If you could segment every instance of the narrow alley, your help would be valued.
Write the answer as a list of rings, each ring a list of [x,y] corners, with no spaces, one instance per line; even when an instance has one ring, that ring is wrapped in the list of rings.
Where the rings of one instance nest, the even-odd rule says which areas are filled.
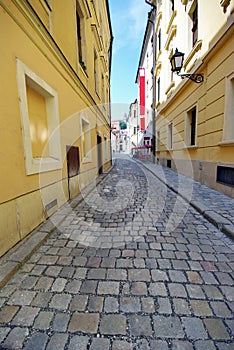
[[[54,225],[60,214],[65,216],[56,229],[51,231],[50,235],[0,291],[0,349],[50,350],[54,349],[81,350],[176,350],[233,350],[233,337],[234,325],[233,321],[234,301],[233,273],[234,265],[234,243],[186,201],[170,189],[143,164],[121,154],[114,160],[112,170],[104,175],[102,181],[89,192],[83,195],[82,201],[76,199],[65,205],[54,215]],[[49,223],[53,226],[53,216],[38,228],[37,232],[44,232]],[[158,168],[162,176],[171,180],[158,165],[151,165]],[[192,194],[193,188],[186,187],[186,191]]]

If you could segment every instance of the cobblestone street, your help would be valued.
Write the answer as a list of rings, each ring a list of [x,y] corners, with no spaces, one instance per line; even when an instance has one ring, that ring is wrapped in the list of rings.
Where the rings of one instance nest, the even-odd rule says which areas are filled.
[[[234,349],[234,321],[233,317],[234,303],[233,273],[234,267],[234,243],[186,201],[160,181],[154,174],[141,164],[126,157],[117,157],[110,172],[103,179],[101,183],[85,196],[83,201],[71,201],[71,207],[68,203],[54,215],[54,222],[65,214],[64,219],[42,244],[0,291],[0,349],[55,350],[151,350],[229,350]],[[46,231],[48,222],[36,229],[38,234]]]

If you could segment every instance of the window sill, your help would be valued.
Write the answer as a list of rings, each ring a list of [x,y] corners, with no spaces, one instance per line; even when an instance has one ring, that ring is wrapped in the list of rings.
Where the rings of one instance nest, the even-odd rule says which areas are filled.
[[[184,149],[189,149],[193,150],[194,149],[195,150],[199,147],[196,145],[186,145],[188,146],[184,147]]]
[[[234,140],[232,139],[230,140],[224,140],[218,143],[219,146],[223,147],[234,146]]]

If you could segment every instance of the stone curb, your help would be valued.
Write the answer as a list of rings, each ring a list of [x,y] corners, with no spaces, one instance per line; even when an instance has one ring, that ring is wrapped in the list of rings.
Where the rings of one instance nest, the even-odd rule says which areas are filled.
[[[112,166],[108,169],[102,174],[83,190],[82,189],[82,194],[67,202],[61,207],[51,216],[44,222],[42,223],[30,233],[21,241],[19,242],[2,257],[0,259],[0,290],[12,277],[31,257],[53,233],[72,211],[73,208],[80,204],[89,193],[107,177],[113,167],[113,163]]]
[[[214,210],[210,209],[207,205],[207,203],[203,203],[201,199],[201,201],[194,200],[196,201],[191,200],[185,195],[187,194],[181,194],[171,183],[170,185],[159,176],[151,169],[145,164],[139,160],[133,159],[137,162],[138,162],[149,171],[163,183],[170,189],[174,192],[180,196],[195,209],[201,214],[210,222],[218,228],[219,230],[233,239],[234,239],[234,225],[227,219],[222,216]]]

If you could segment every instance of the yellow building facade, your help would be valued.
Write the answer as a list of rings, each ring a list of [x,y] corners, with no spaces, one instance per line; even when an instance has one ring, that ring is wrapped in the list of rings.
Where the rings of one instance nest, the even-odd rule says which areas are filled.
[[[155,26],[156,52],[156,61],[154,74],[155,78],[156,100],[156,148],[157,162],[198,181],[229,196],[234,197],[234,40],[233,32],[234,1],[172,0],[166,2],[158,0],[157,5],[157,14]],[[183,68],[181,73],[204,74],[204,82],[196,83],[187,78],[183,79],[175,73],[171,72],[170,60],[177,49],[185,54]]]
[[[1,47],[0,66],[1,83],[0,88],[1,147],[0,158],[1,163],[0,184],[0,257],[70,199],[74,197],[103,171],[110,166],[111,159],[110,144],[110,78],[112,34],[108,4],[108,0],[70,0],[65,2],[60,0],[0,0],[0,43]]]

